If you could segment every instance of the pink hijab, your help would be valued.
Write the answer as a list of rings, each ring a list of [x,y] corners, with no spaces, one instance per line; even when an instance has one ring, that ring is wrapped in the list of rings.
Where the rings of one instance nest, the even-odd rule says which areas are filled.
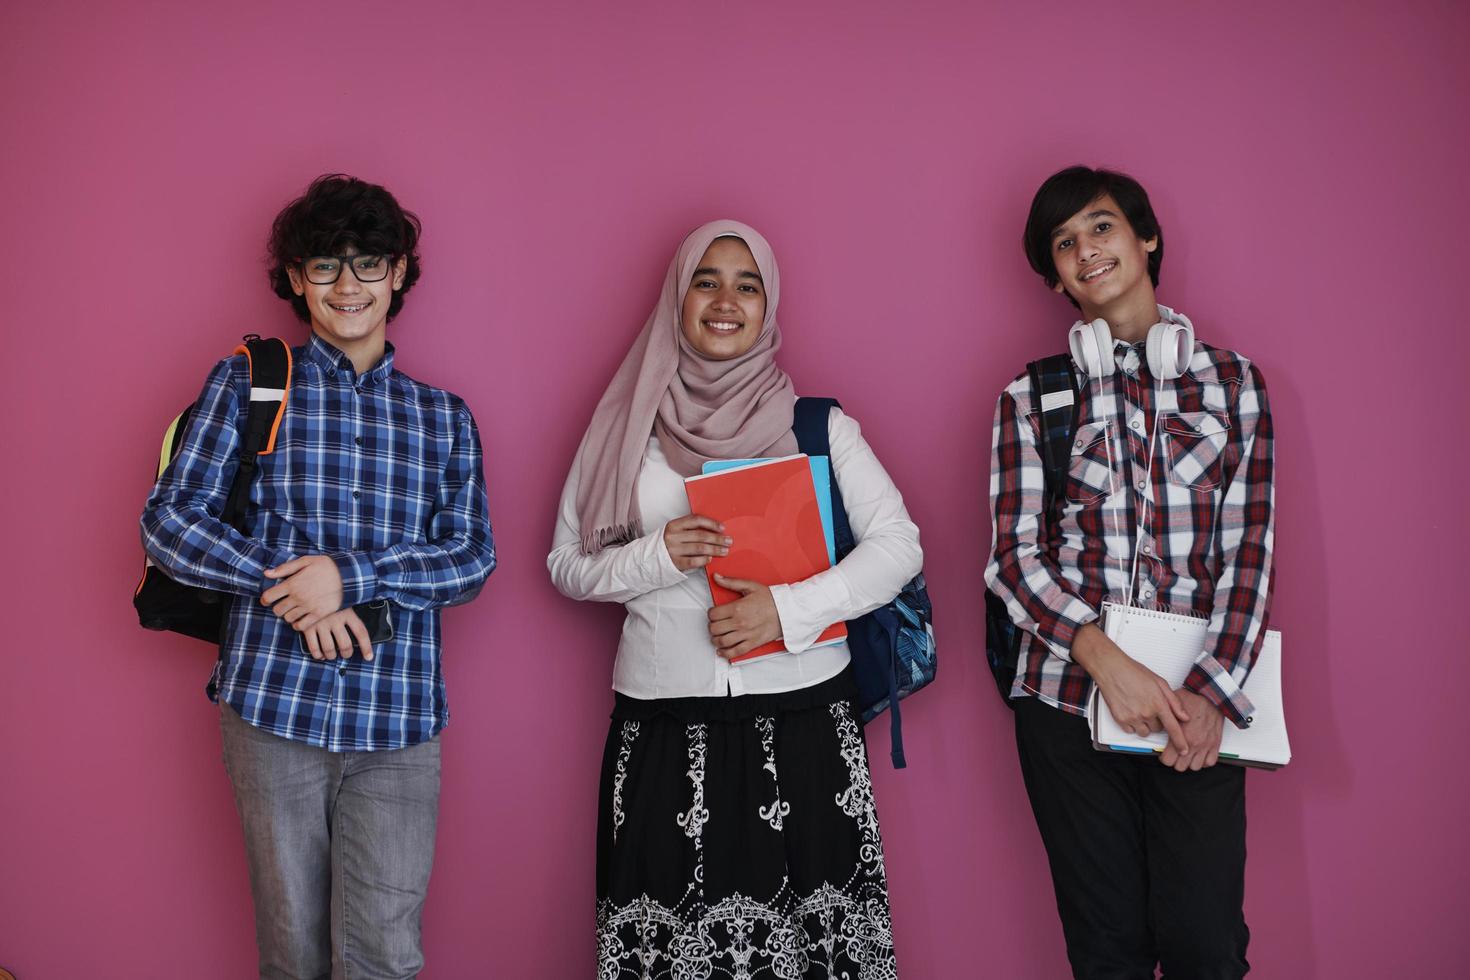
[[[672,469],[685,476],[696,475],[707,460],[795,454],[797,448],[792,427],[795,397],[791,380],[774,362],[782,337],[775,316],[779,298],[779,273],[770,245],[754,228],[732,220],[718,220],[695,229],[682,242],[669,267],[659,301],[604,394],[585,433],[580,453],[577,506],[583,553],[595,554],[607,546],[632,541],[644,533],[638,502],[638,481],[650,433],[656,434]],[[683,302],[693,274],[709,245],[719,237],[737,237],[748,246],[761,274],[766,294],[765,317],[759,337],[748,352],[730,360],[714,361],[698,353],[683,336],[680,322]]]

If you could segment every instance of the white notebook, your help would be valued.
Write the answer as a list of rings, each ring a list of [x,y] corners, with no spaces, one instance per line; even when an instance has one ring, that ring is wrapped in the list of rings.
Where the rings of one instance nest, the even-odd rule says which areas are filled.
[[[1108,603],[1103,606],[1103,626],[1107,635],[1131,657],[1151,669],[1175,689],[1181,686],[1203,650],[1208,624],[1204,619]],[[1282,701],[1280,632],[1268,629],[1256,661],[1242,689],[1255,707],[1250,728],[1240,729],[1228,720],[1224,723],[1220,762],[1274,769],[1288,764],[1291,755]],[[1164,732],[1142,737],[1121,729],[1095,687],[1088,706],[1088,718],[1094,745],[1098,750],[1139,753],[1162,752],[1168,741]]]

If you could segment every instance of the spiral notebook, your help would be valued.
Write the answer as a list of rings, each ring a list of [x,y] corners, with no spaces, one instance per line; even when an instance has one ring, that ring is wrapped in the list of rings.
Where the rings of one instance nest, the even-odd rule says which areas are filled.
[[[1102,621],[1106,634],[1134,659],[1153,670],[1173,688],[1181,686],[1203,650],[1208,623],[1203,619],[1105,602]],[[1220,762],[1269,769],[1285,766],[1291,759],[1281,688],[1281,639],[1279,631],[1267,630],[1256,661],[1242,689],[1255,707],[1250,728],[1240,729],[1227,720],[1223,728]],[[1088,706],[1088,718],[1094,746],[1101,751],[1137,753],[1161,752],[1167,744],[1167,736],[1161,732],[1142,738],[1121,728],[1094,687]]]

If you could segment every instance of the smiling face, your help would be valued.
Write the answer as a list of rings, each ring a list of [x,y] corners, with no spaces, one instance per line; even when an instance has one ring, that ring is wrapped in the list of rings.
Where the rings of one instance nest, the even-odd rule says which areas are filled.
[[[725,360],[745,354],[757,341],[762,331],[766,307],[766,292],[758,266],[745,242],[732,236],[715,239],[706,250],[691,278],[682,306],[681,327],[684,337],[697,352],[711,360]]]
[[[402,287],[408,260],[401,256],[385,277],[375,282],[361,282],[349,263],[344,261],[336,282],[328,284],[313,283],[305,273],[304,264],[312,262],[311,258],[303,259],[303,265],[288,267],[292,290],[307,303],[312,331],[335,347],[350,355],[360,351],[382,346],[392,293]],[[359,254],[351,247],[342,250],[343,257]]]
[[[1065,292],[1079,303],[1085,319],[1105,318],[1112,322],[1120,311],[1135,309],[1153,310],[1155,301],[1153,284],[1148,271],[1148,255],[1157,248],[1158,238],[1140,239],[1111,195],[1104,194],[1090,203],[1052,231],[1051,252],[1057,275],[1056,292]]]

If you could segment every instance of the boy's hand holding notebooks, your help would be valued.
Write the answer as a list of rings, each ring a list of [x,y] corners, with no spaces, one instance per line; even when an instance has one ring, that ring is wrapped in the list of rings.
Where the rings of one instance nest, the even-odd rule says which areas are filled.
[[[739,598],[739,594],[716,585],[714,575],[751,580],[768,586],[799,582],[832,566],[808,457],[798,455],[686,478],[685,485],[692,512],[720,520],[733,543],[727,556],[715,557],[704,567],[715,605],[721,605]],[[732,659],[735,663],[787,650],[779,639]],[[825,629],[814,646],[846,638],[846,625],[840,622]]]
[[[1160,676],[1173,689],[1180,688],[1203,650],[1208,624],[1204,619],[1108,603],[1103,608],[1104,632],[1130,656]],[[1227,720],[1224,724],[1219,762],[1274,770],[1289,763],[1291,754],[1284,716],[1281,688],[1280,633],[1268,629],[1256,661],[1242,689],[1256,708],[1250,727],[1241,730]],[[1139,753],[1162,752],[1168,737],[1161,732],[1143,738],[1121,728],[1095,686],[1086,713],[1096,750]]]

